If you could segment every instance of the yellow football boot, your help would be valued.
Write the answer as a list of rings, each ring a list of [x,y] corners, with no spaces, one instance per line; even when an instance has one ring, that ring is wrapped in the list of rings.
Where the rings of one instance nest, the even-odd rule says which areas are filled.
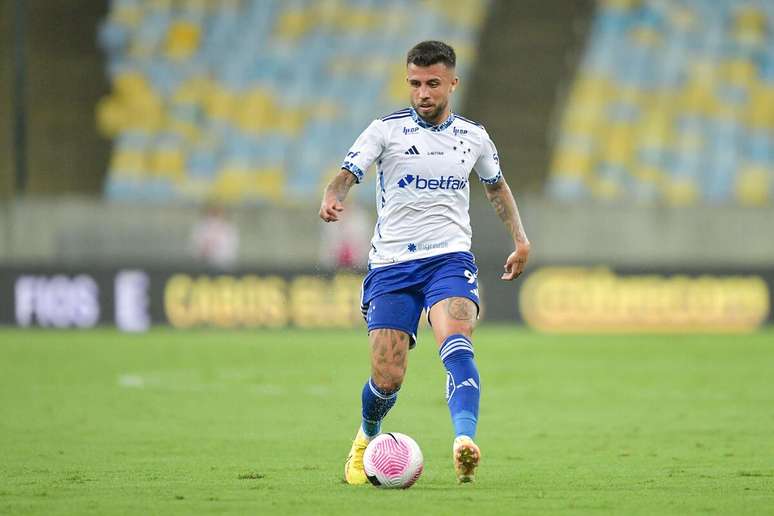
[[[457,477],[458,483],[468,483],[474,481],[476,470],[479,464],[481,455],[479,447],[473,441],[470,437],[464,436],[460,436],[455,439],[453,446],[453,457],[455,470]]]
[[[365,435],[361,427],[358,431],[351,448],[344,467],[344,477],[346,482],[351,485],[366,484],[368,481],[364,469],[363,459],[364,453],[371,439]]]

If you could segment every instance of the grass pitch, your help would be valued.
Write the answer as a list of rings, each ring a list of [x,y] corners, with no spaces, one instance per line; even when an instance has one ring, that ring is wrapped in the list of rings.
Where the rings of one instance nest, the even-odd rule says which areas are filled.
[[[774,514],[774,331],[745,336],[547,336],[512,328],[483,326],[474,337],[483,388],[478,440],[484,457],[476,485],[456,486],[451,461],[452,428],[443,395],[445,376],[430,334],[422,334],[418,348],[411,352],[406,383],[383,429],[407,433],[418,441],[425,455],[425,473],[409,491],[382,491],[369,486],[347,486],[341,482],[343,462],[358,423],[360,389],[369,372],[364,332],[323,331],[193,332],[158,330],[140,336],[111,331],[73,332],[0,330],[0,513],[67,514],[435,514],[596,513],[641,514],[685,513]]]

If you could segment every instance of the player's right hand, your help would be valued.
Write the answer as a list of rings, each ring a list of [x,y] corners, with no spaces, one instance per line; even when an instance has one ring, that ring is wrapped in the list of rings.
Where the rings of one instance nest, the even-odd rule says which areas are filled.
[[[334,222],[339,220],[339,213],[343,212],[344,210],[343,204],[334,197],[326,196],[323,200],[319,213],[320,218],[326,222]]]

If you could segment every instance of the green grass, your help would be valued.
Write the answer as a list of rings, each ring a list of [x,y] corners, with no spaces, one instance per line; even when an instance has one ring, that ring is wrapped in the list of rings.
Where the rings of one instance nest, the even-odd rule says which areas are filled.
[[[400,514],[457,514],[576,513],[659,514],[665,513],[774,514],[774,331],[744,336],[548,336],[511,328],[482,327],[474,338],[483,386],[479,435],[483,458],[477,484],[456,486],[451,463],[451,425],[443,397],[445,377],[431,338],[425,333],[411,355],[406,383],[384,428],[413,435],[424,451],[426,470],[416,485],[408,491],[382,491],[369,486],[350,487],[341,483],[343,461],[358,423],[360,389],[369,372],[364,333],[327,331],[191,332],[157,330],[145,335],[126,335],[111,331],[73,332],[0,330],[0,513],[75,514]]]

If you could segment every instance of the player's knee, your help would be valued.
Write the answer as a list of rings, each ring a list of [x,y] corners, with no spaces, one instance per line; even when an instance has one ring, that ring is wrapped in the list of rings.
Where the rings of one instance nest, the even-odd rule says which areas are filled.
[[[376,364],[372,371],[372,379],[377,388],[383,393],[391,393],[399,390],[403,382],[406,370],[406,363],[393,362],[391,363]]]
[[[443,345],[446,340],[455,335],[462,335],[472,341],[473,325],[471,324],[469,325],[455,325],[451,327],[446,328],[446,331],[437,334],[436,339],[439,346]]]

